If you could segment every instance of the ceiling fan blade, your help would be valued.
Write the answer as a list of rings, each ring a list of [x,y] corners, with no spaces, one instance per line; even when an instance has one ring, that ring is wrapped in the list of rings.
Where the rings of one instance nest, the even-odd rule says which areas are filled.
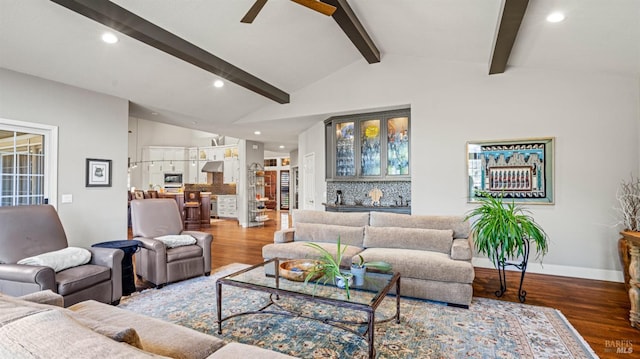
[[[337,8],[331,5],[322,2],[318,0],[291,0],[297,3],[308,8],[312,9],[325,15],[330,16],[335,12]]]
[[[242,23],[252,23],[265,4],[266,4],[267,0],[256,0],[256,1],[253,5],[241,20]]]

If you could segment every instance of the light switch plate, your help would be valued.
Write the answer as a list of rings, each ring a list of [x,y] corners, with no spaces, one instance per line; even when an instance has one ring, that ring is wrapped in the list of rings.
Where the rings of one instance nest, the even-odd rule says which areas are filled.
[[[64,203],[72,203],[73,199],[72,196],[72,194],[63,194],[61,198],[61,202]]]

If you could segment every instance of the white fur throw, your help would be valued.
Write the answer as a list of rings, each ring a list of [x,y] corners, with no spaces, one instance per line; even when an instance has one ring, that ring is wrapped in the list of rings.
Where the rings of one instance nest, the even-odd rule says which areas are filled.
[[[84,248],[72,247],[68,247],[60,250],[44,253],[39,255],[25,258],[18,261],[17,264],[45,266],[53,268],[55,272],[58,272],[69,268],[86,264],[91,260],[91,252]]]
[[[154,238],[164,243],[168,248],[172,248],[181,246],[192,245],[196,243],[196,239],[190,235],[167,235],[163,236]]]

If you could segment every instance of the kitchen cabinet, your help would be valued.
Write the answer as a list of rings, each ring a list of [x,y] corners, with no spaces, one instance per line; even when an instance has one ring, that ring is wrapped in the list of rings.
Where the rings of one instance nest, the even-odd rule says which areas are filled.
[[[181,147],[162,147],[150,146],[142,149],[142,163],[143,167],[142,178],[142,185],[148,185],[148,189],[164,185],[164,173],[170,172],[177,173],[184,173],[187,153],[186,149]]]
[[[410,109],[390,111],[333,117],[325,121],[326,179],[330,181],[377,181],[410,180]]]
[[[228,184],[237,183],[239,180],[239,162],[238,158],[224,158],[223,179],[223,183]]]
[[[238,218],[237,207],[237,195],[217,195],[217,216],[224,218]]]

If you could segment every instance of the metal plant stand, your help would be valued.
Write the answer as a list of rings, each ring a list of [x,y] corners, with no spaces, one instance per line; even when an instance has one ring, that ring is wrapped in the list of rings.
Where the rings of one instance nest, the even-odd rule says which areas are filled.
[[[523,258],[521,262],[511,262],[504,259],[500,259],[498,254],[496,251],[496,258],[497,268],[499,273],[500,283],[500,289],[494,293],[497,297],[501,297],[505,293],[507,288],[505,266],[513,266],[517,268],[521,271],[521,275],[518,293],[519,302],[523,303],[525,302],[527,293],[522,288],[524,278],[526,271],[528,261],[530,245],[528,240],[523,240],[524,249]]]

